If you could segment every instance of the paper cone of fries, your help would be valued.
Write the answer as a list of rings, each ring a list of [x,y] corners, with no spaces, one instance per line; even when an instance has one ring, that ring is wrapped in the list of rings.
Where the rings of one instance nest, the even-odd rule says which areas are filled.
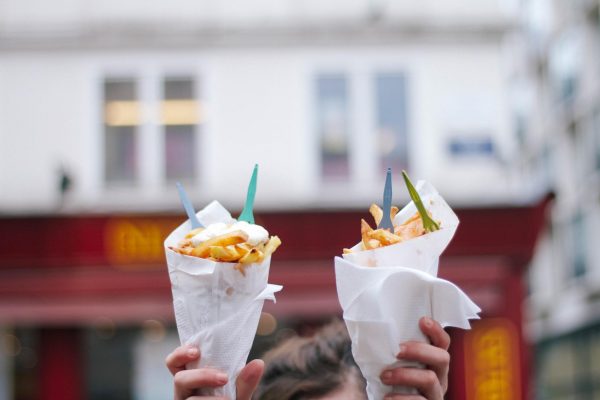
[[[352,252],[335,258],[336,285],[344,319],[352,341],[352,353],[367,381],[367,398],[380,400],[389,392],[412,394],[417,392],[408,388],[385,386],[380,379],[380,374],[386,368],[400,365],[418,367],[396,359],[400,343],[411,340],[428,341],[418,327],[419,318],[428,316],[439,322],[443,327],[452,326],[470,329],[469,319],[479,318],[480,308],[460,289],[450,282],[436,277],[439,257],[454,235],[459,222],[457,217],[444,200],[429,183],[419,182],[417,189],[425,206],[434,220],[440,223],[439,230],[395,244],[370,250],[362,250],[360,243],[352,248]],[[394,217],[394,225],[400,225],[418,211],[412,201]]]
[[[190,222],[186,221],[171,233],[164,242],[172,290],[174,309],[177,327],[181,343],[198,345],[201,351],[201,361],[187,365],[188,368],[215,367],[227,373],[230,381],[222,388],[206,390],[198,394],[205,395],[226,396],[231,399],[236,399],[235,378],[246,362],[256,331],[262,308],[265,299],[275,300],[274,293],[281,290],[281,286],[268,284],[270,257],[266,257],[262,262],[245,266],[242,274],[237,264],[220,262],[180,254],[168,248],[176,245],[191,229]],[[227,210],[215,201],[197,213],[198,220],[205,226],[218,222],[229,223],[235,222]]]

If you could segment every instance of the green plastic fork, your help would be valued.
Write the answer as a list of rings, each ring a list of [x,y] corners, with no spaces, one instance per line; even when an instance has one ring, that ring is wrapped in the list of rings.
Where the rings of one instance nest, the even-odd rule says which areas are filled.
[[[423,224],[424,229],[428,232],[436,231],[440,229],[439,224],[430,217],[426,210],[418,193],[409,178],[405,170],[403,170],[402,172],[409,194],[415,205],[421,217]]]

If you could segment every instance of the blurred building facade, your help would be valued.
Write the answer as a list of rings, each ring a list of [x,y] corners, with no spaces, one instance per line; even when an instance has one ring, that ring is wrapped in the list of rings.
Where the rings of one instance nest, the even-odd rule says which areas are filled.
[[[512,175],[510,159],[514,146],[505,77],[502,38],[515,19],[498,1],[459,0],[440,5],[433,1],[414,6],[408,1],[309,2],[277,1],[187,1],[150,5],[143,1],[119,2],[62,1],[51,5],[42,1],[4,1],[0,3],[2,62],[0,68],[2,117],[0,124],[3,145],[1,184],[5,188],[0,204],[3,211],[53,211],[65,201],[69,211],[140,210],[172,209],[177,205],[171,182],[187,180],[200,202],[218,198],[230,206],[239,204],[251,165],[260,160],[262,197],[257,199],[258,207],[294,208],[363,205],[380,185],[385,167],[404,168],[435,183],[450,198],[462,202],[512,202],[520,190]],[[64,171],[73,183],[64,197],[59,182]]]
[[[519,123],[523,173],[533,179],[542,181],[555,192],[556,197],[550,210],[548,228],[543,235],[530,270],[529,332],[536,345],[536,392],[539,399],[600,398],[600,254],[598,247],[600,220],[600,43],[599,3],[595,1],[574,1],[570,2],[533,0],[523,2],[522,28],[515,38],[520,50],[519,60],[514,66],[516,117]]]
[[[396,174],[395,203],[407,202],[399,177],[401,168],[432,182],[467,223],[450,249],[445,276],[465,286],[491,320],[469,339],[456,334],[454,361],[461,371],[463,362],[475,368],[468,349],[494,342],[511,356],[503,371],[512,371],[507,382],[485,380],[471,370],[468,384],[487,382],[478,392],[460,386],[468,372],[458,372],[449,399],[477,399],[511,381],[510,399],[527,391],[527,354],[520,331],[521,274],[527,266],[544,203],[537,203],[547,186],[544,180],[523,179],[523,170],[537,172],[521,160],[521,118],[515,118],[505,40],[519,22],[508,1],[488,0],[420,1],[418,7],[410,1],[203,1],[179,0],[167,3],[66,0],[56,2],[3,0],[0,4],[0,204],[2,233],[19,232],[17,239],[4,246],[0,312],[8,356],[0,359],[0,398],[54,398],[51,392],[62,377],[81,378],[69,393],[86,392],[89,398],[165,398],[171,389],[162,365],[164,354],[175,346],[167,278],[162,263],[161,238],[182,219],[173,182],[182,181],[198,207],[215,198],[234,211],[241,207],[252,165],[260,163],[257,215],[296,250],[280,249],[279,279],[289,281],[286,297],[268,310],[292,328],[299,328],[294,318],[316,323],[338,312],[331,272],[331,256],[357,238],[351,224],[381,195],[385,168],[391,166]],[[528,228],[509,238],[506,223],[517,216],[528,221]],[[343,236],[330,229],[328,240],[313,237],[320,224],[346,226]],[[24,256],[29,238],[37,236],[44,247]],[[499,224],[495,233],[482,237],[476,228],[491,223]],[[506,341],[488,336],[489,332],[508,332]]]

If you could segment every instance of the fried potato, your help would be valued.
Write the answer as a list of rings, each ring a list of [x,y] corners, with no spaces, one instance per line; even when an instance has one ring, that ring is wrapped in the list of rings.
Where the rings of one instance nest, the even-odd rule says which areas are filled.
[[[236,249],[240,255],[240,258],[244,256],[249,252],[250,252],[252,248],[249,244],[245,243],[243,243],[235,245]]]
[[[220,261],[227,262],[235,262],[241,258],[241,254],[238,251],[234,245],[224,247],[220,246],[210,246],[210,256],[215,259]]]
[[[190,239],[194,236],[203,231],[206,228],[200,227],[199,227],[192,230],[185,235],[185,239]]]
[[[369,239],[366,244],[365,249],[369,250],[381,247],[381,243],[376,239]]]
[[[393,232],[386,229],[374,229],[363,219],[361,219],[361,238],[362,250],[370,250],[385,246],[391,245],[424,235],[426,232],[419,212],[417,212],[402,224],[395,226]],[[369,211],[378,227],[383,217],[383,210],[376,204],[371,204]],[[390,217],[393,221],[399,212],[399,208],[393,205],[390,209]],[[348,254],[353,250],[344,248],[342,254]]]
[[[375,224],[377,227],[380,223],[383,216],[383,212],[381,208],[376,204],[372,203],[370,207],[369,211],[373,217],[375,222]]]
[[[370,239],[375,239],[380,242],[380,244],[384,246],[399,243],[402,239],[398,236],[390,232],[386,229],[379,229],[371,231],[367,234]]]
[[[363,249],[368,250],[401,242],[402,238],[396,234],[383,229],[373,229],[363,218],[361,221],[361,240],[363,245]],[[383,214],[382,210],[377,204],[372,204],[369,209],[369,210],[375,221],[376,225],[380,224]],[[390,215],[392,219],[395,217],[399,210],[395,205],[390,211]],[[346,249],[344,249],[345,254],[347,254]]]
[[[366,249],[370,249],[368,233],[372,231],[372,229],[368,223],[363,219],[361,219],[361,236],[363,245]]]
[[[269,240],[264,247],[264,257],[268,257],[269,256],[281,245],[281,241],[279,237],[277,236],[272,236]]]
[[[396,235],[400,237],[403,241],[423,235],[425,231],[422,220],[417,212],[411,218],[401,225],[395,227],[394,231]]]
[[[193,245],[191,239],[187,238],[186,238],[182,240],[181,240],[178,245],[182,248],[187,247],[193,247]]]
[[[259,250],[255,248],[253,248],[253,249],[241,258],[239,259],[239,263],[244,264],[249,264],[253,263],[258,262],[264,257],[264,253],[263,253]]]
[[[229,262],[237,264],[233,267],[245,276],[245,270],[250,264],[263,262],[264,259],[272,254],[281,244],[281,240],[276,236],[272,236],[265,242],[254,245],[248,243],[248,235],[241,230],[236,231],[214,237],[205,241],[194,247],[192,241],[192,237],[202,231],[205,228],[199,228],[189,232],[177,245],[169,248],[181,254],[198,257],[217,262]]]
[[[390,217],[392,221],[398,213],[399,212],[399,208],[395,206],[392,206],[390,212]]]
[[[373,203],[370,207],[369,211],[373,217],[375,222],[375,224],[377,227],[380,223],[383,216],[383,211],[378,205]],[[399,208],[395,206],[392,206],[390,210],[390,217],[392,221],[399,211]]]
[[[169,246],[169,250],[170,249],[178,253],[185,255],[191,255],[192,247],[179,247]]]
[[[352,249],[344,248],[343,250],[343,254],[349,254],[353,252]]]
[[[235,231],[233,232],[227,233],[210,239],[204,242],[200,243],[200,245],[196,247],[192,250],[192,255],[197,257],[206,258],[210,253],[210,248],[214,246],[218,246],[223,247],[243,243],[247,241],[248,237],[246,233],[242,231]]]

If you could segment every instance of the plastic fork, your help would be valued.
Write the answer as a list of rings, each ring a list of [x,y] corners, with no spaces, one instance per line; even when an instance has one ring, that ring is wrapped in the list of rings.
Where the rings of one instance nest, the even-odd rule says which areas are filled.
[[[192,204],[183,187],[180,182],[176,182],[176,186],[179,194],[180,199],[187,215],[190,221],[192,229],[203,227],[203,226],[198,219],[195,212]]]
[[[238,218],[238,221],[245,221],[253,225],[255,222],[253,214],[253,208],[256,191],[257,182],[258,164],[255,164],[251,178],[249,183],[245,205],[242,212]]]
[[[393,224],[391,220],[391,209],[392,193],[391,172],[391,168],[387,169],[385,185],[383,195],[383,205],[382,209],[383,213],[381,220],[378,226],[379,229],[386,229],[393,233],[394,229]]]
[[[404,179],[410,196],[414,203],[421,217],[423,224],[424,229],[428,232],[432,232],[440,229],[439,224],[430,217],[427,211],[424,206],[419,194],[418,193],[407,174],[403,169],[402,174]]]

